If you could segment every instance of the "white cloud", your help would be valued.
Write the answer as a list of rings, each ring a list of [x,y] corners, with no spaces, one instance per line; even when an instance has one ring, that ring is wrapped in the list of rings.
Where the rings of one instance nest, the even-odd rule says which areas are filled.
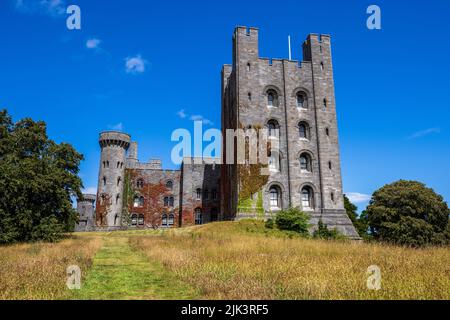
[[[208,119],[205,118],[201,115],[192,115],[190,118],[190,120],[195,121],[202,121],[203,123],[203,124],[207,125],[211,125],[214,123]]]
[[[88,39],[86,42],[86,48],[91,49],[95,49],[99,48],[99,46],[101,42],[101,40],[96,38],[91,38],[93,39]]]
[[[186,114],[184,109],[182,109],[178,111],[177,114],[180,118],[186,118],[187,116],[187,114]]]
[[[418,138],[431,134],[436,133],[440,133],[441,131],[439,127],[435,127],[433,128],[429,128],[424,130],[418,131],[409,136],[408,139],[414,139]]]
[[[15,0],[15,8],[19,11],[25,13],[33,13],[46,14],[52,16],[63,16],[66,12],[66,7],[65,0]]]
[[[112,130],[121,131],[123,130],[123,125],[122,123],[118,123],[113,125],[108,125],[108,128]]]
[[[127,73],[134,74],[139,74],[144,72],[145,70],[146,60],[141,57],[141,55],[138,55],[134,57],[127,57],[125,60],[125,69]]]
[[[95,187],[86,187],[88,188],[84,188],[82,191],[83,194],[97,194],[97,188]]]
[[[370,200],[371,198],[371,196],[366,194],[355,192],[347,192],[349,193],[345,193],[345,194],[352,203],[357,203],[366,202]]]

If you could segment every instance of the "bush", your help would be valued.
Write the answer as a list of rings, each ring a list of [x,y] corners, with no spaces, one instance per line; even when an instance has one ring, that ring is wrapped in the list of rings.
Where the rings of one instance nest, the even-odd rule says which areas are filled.
[[[308,235],[308,228],[310,227],[309,222],[309,216],[305,213],[296,208],[291,208],[284,210],[280,211],[276,216],[275,222],[277,226],[280,230],[287,230],[296,232],[304,235]]]
[[[265,227],[271,229],[273,229],[274,225],[274,223],[273,219],[269,218],[265,223]]]
[[[314,231],[313,236],[315,238],[323,239],[328,240],[335,240],[344,238],[342,234],[340,234],[338,230],[334,229],[328,229],[327,225],[323,223],[321,219],[320,219],[318,223],[318,229]]]
[[[422,246],[432,244],[442,244],[449,243],[450,238],[448,233],[449,209],[442,197],[420,182],[401,180],[382,187],[374,193],[367,209],[367,220],[374,239],[398,244],[414,246]]]

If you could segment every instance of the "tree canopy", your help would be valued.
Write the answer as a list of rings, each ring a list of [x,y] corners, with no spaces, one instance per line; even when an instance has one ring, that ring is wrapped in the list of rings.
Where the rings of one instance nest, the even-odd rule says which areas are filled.
[[[372,234],[375,239],[400,244],[415,246],[420,246],[430,244],[445,244],[450,240],[449,235],[449,210],[448,205],[444,202],[443,197],[435,193],[431,188],[427,188],[424,184],[416,181],[399,180],[399,181],[384,186],[374,193],[366,211],[368,223]]]
[[[72,205],[71,197],[81,197],[82,182],[78,175],[79,165],[83,158],[70,144],[64,143],[58,144],[48,138],[45,123],[41,121],[36,122],[29,118],[26,118],[14,123],[6,110],[1,110],[0,115],[0,243],[9,243],[21,241],[35,241],[39,240],[54,241],[60,238],[64,232],[72,230],[77,218],[77,214]]]

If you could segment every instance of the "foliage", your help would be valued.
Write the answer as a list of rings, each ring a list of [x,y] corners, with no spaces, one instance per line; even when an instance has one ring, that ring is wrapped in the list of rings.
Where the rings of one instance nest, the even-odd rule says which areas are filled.
[[[352,203],[344,193],[344,207],[348,216],[357,230],[358,234],[362,237],[366,239],[370,237],[368,233],[368,229],[367,216],[365,211],[363,211],[358,217],[357,210],[357,206]]]
[[[43,121],[36,122],[31,119],[27,118],[14,123],[5,109],[0,114],[0,243],[9,243],[21,241],[35,241],[39,240],[54,241],[59,239],[64,232],[73,230],[77,217],[77,213],[72,207],[71,197],[81,197],[82,182],[78,176],[80,162],[84,158],[72,146],[66,143],[58,144],[48,138],[46,131],[46,125]]]
[[[341,234],[340,234],[338,230],[334,229],[329,230],[327,225],[323,223],[322,219],[319,219],[318,225],[318,229],[314,231],[313,236],[315,238],[327,240],[329,240],[344,239],[345,237]]]
[[[431,188],[427,188],[424,184],[416,181],[399,180],[399,181],[384,186],[374,193],[367,209],[367,217],[371,232],[375,239],[404,245],[419,246],[434,244],[443,244],[448,243],[450,239],[448,235],[449,208],[441,196],[435,193]]]
[[[266,220],[265,225],[266,228],[273,229],[274,227],[274,223],[273,219],[269,218],[270,219]]]
[[[301,211],[297,208],[288,208],[290,209],[282,210],[277,213],[275,222],[277,226],[280,230],[288,230],[297,232],[304,235],[308,235],[308,228],[310,227],[309,222],[309,216],[305,213]]]

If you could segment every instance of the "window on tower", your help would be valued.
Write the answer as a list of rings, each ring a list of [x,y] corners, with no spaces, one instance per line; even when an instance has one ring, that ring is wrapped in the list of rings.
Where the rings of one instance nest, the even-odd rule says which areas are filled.
[[[300,162],[300,167],[301,171],[311,172],[312,171],[311,156],[307,153],[302,153],[299,160]]]
[[[278,107],[278,95],[275,90],[269,89],[267,92],[267,105],[270,107]]]

